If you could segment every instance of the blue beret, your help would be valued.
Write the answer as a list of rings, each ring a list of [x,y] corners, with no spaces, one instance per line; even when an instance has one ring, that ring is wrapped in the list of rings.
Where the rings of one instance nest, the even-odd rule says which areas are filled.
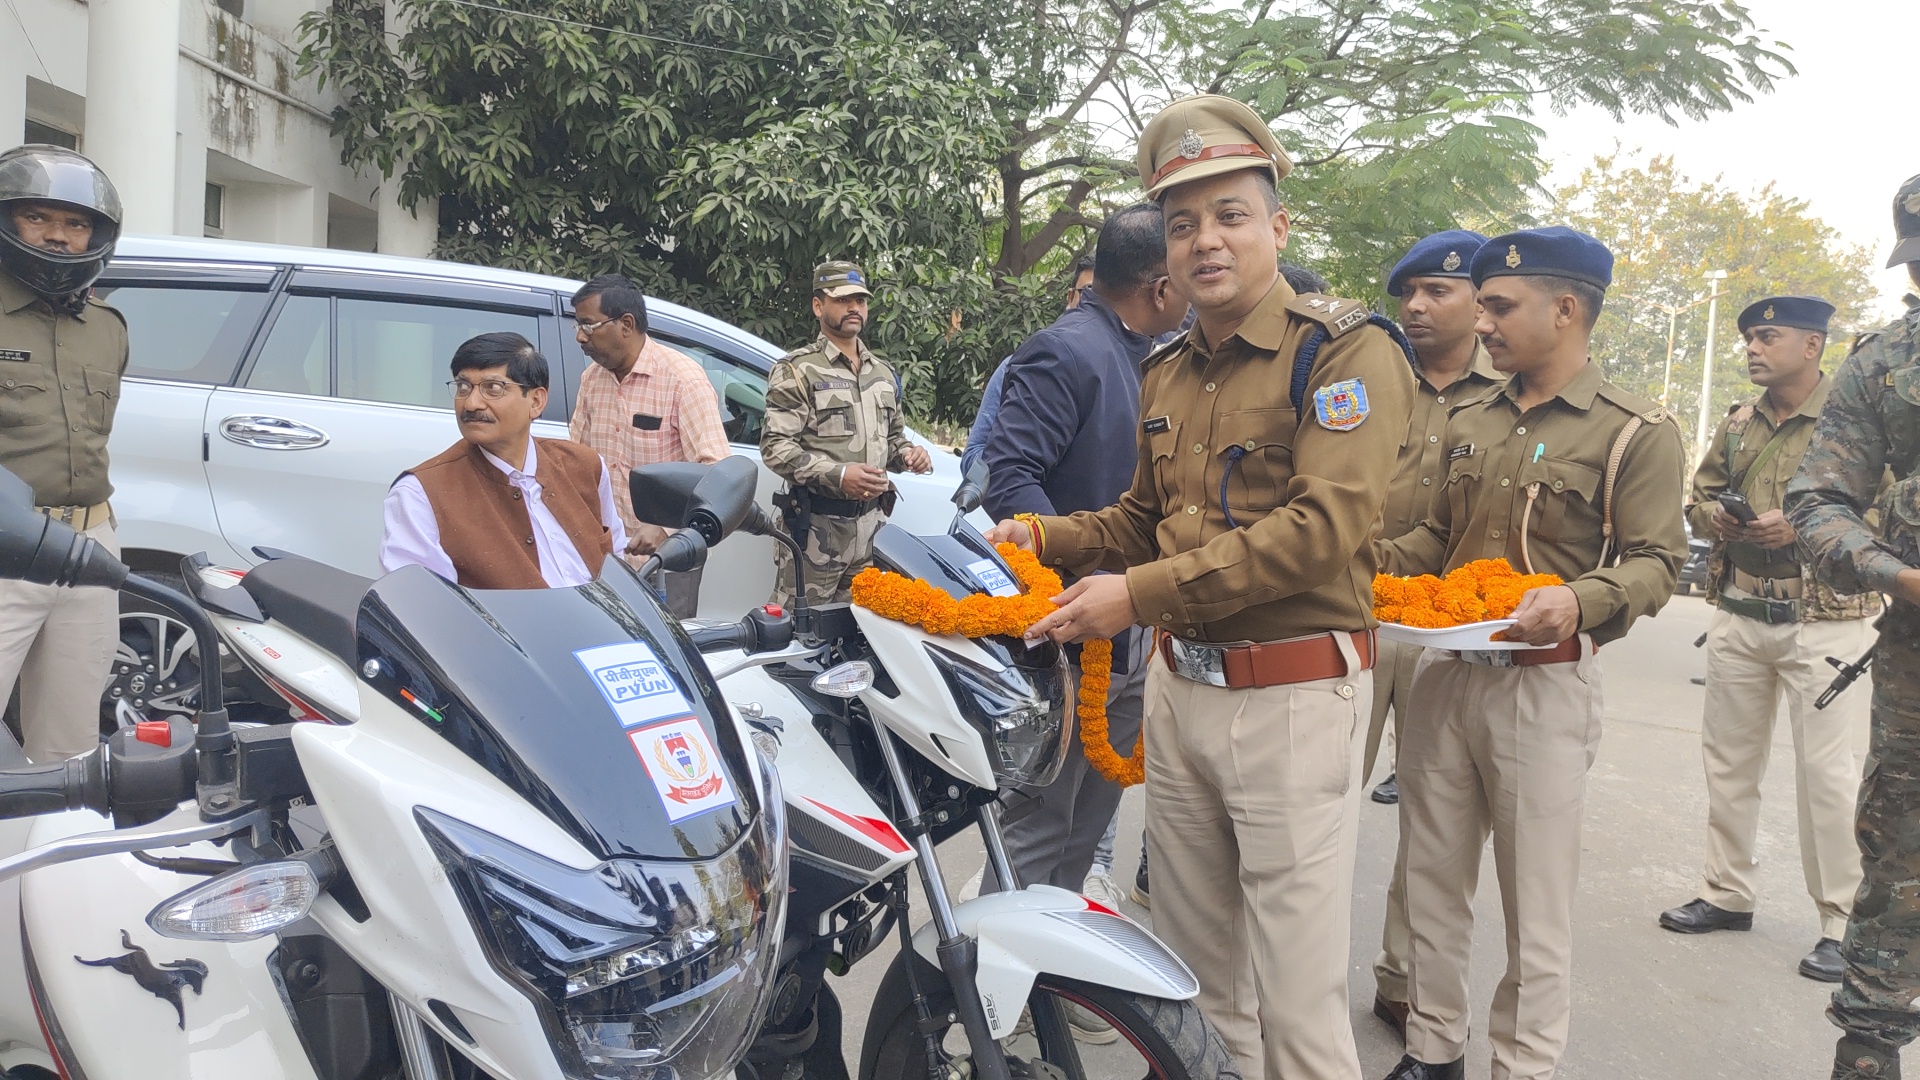
[[[1743,333],[1755,326],[1772,326],[1796,328],[1826,333],[1835,310],[1835,306],[1819,298],[1804,296],[1780,296],[1761,299],[1740,312],[1737,322],[1739,330]]]
[[[1470,274],[1470,265],[1475,255],[1486,240],[1485,235],[1465,230],[1447,230],[1430,235],[1416,242],[1393,269],[1388,279],[1387,290],[1390,295],[1403,295],[1408,278],[1426,276],[1467,278]]]
[[[1563,226],[1555,226],[1503,234],[1487,241],[1471,262],[1471,276],[1476,287],[1493,276],[1550,275],[1588,283],[1604,290],[1610,285],[1614,257],[1604,244],[1592,237]]]

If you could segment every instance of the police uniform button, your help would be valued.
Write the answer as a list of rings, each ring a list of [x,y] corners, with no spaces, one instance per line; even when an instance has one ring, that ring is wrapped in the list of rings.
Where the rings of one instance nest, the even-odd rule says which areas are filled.
[[[1197,514],[1198,510],[1197,505],[1189,505],[1186,509],[1186,513],[1189,515]]]
[[[1205,390],[1210,393],[1216,391],[1216,383],[1212,382],[1205,383]]]
[[[1421,481],[1422,486],[1430,486],[1433,480],[1429,477],[1423,477]]]
[[[62,385],[63,390],[70,390],[72,385],[64,383]]]
[[[1524,436],[1527,432],[1526,426],[1517,426],[1515,434]]]
[[[1444,405],[1446,403],[1446,399],[1445,395],[1438,395],[1436,398],[1436,403]]]
[[[1256,449],[1256,444],[1255,440],[1249,439],[1244,444],[1244,448],[1249,451]]]
[[[1503,478],[1499,482],[1501,487],[1509,487],[1511,482],[1510,478]]]
[[[1203,444],[1197,443],[1192,447],[1194,454],[1200,454],[1204,453],[1205,448]]]
[[[1351,684],[1342,684],[1337,688],[1337,692],[1343,699],[1352,699],[1356,692],[1355,687]]]
[[[1189,638],[1193,638],[1197,637],[1197,630],[1190,628],[1183,632],[1185,636]]]
[[[1555,480],[1552,486],[1557,491],[1564,489],[1564,481],[1560,480]]]
[[[533,537],[527,537],[524,542],[527,545],[531,546],[535,542]]]
[[[1438,443],[1438,435],[1429,435],[1429,443]]]
[[[1162,622],[1170,622],[1172,618],[1172,614],[1163,612],[1160,618]]]
[[[7,380],[5,384],[8,388],[13,388],[16,384],[14,380]]]
[[[1498,530],[1491,530],[1489,536],[1493,539],[1501,539],[1501,532]]]

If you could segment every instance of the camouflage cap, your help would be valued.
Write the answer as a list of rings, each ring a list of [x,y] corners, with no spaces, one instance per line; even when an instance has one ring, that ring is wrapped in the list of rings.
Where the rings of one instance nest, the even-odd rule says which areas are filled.
[[[1887,266],[1892,267],[1907,263],[1920,262],[1920,174],[1908,179],[1895,195],[1893,208],[1897,242]]]
[[[1270,172],[1276,182],[1290,172],[1293,165],[1266,123],[1249,106],[1233,98],[1217,95],[1195,95],[1171,102],[1148,122],[1140,137],[1137,150],[1137,166],[1148,198],[1157,198],[1172,186],[1237,170],[1262,167]]]
[[[813,291],[823,293],[830,297],[839,298],[854,295],[872,295],[864,274],[854,262],[835,259],[818,265],[813,272]]]

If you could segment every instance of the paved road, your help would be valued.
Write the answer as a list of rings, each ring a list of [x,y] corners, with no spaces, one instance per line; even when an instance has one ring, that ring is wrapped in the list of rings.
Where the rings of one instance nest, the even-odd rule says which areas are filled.
[[[1661,615],[1603,651],[1607,727],[1590,779],[1581,896],[1576,913],[1575,1003],[1570,1045],[1559,1074],[1563,1080],[1821,1078],[1828,1075],[1835,1032],[1822,1015],[1830,988],[1799,977],[1794,967],[1820,932],[1800,874],[1789,731],[1776,731],[1774,765],[1764,783],[1760,841],[1762,897],[1754,931],[1689,937],[1659,930],[1657,912],[1695,897],[1704,842],[1705,803],[1698,740],[1702,690],[1688,679],[1704,672],[1703,654],[1690,644],[1706,627],[1709,610],[1698,598],[1676,598]],[[1353,1021],[1367,1080],[1383,1077],[1401,1055],[1397,1037],[1371,1016],[1372,966],[1397,834],[1395,810],[1368,803],[1364,807],[1354,903],[1351,990]],[[1469,1077],[1487,1077],[1486,1008],[1506,959],[1490,851],[1478,895],[1473,976],[1476,1036],[1469,1049]],[[835,986],[847,1008],[849,1056],[856,1059],[867,1003],[890,955],[881,952]],[[1141,799],[1131,791],[1123,803],[1119,871],[1131,881],[1141,827]],[[967,835],[950,842],[941,854],[954,889],[980,864],[979,844]],[[1856,732],[1857,753],[1863,757],[1867,730]],[[1147,922],[1151,913],[1135,908],[1129,912]]]

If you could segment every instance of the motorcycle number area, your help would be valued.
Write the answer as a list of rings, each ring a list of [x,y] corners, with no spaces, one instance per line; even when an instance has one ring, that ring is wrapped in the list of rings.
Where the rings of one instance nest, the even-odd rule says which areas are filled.
[[[994,596],[1010,596],[1019,595],[1020,591],[1019,587],[999,565],[990,559],[982,559],[968,565],[967,569],[983,590]]]
[[[579,650],[573,654],[593,680],[624,727],[630,729],[642,724],[691,712],[692,706],[676,683],[671,673],[645,642],[632,641]]]
[[[629,732],[629,737],[646,771],[660,796],[669,821],[676,822],[695,815],[733,805],[736,801],[732,786],[722,769],[705,731],[695,717],[688,716]]]

